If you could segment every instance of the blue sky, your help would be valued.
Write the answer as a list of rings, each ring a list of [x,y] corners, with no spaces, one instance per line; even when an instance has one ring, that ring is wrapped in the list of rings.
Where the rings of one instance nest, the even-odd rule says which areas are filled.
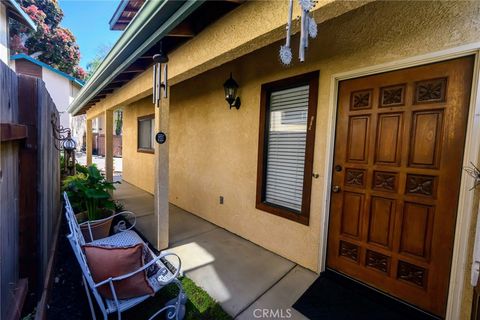
[[[109,21],[118,5],[121,0],[60,0],[59,3],[64,13],[64,17],[61,23],[62,26],[70,29],[76,37],[81,53],[81,60],[80,64],[84,69],[90,60],[95,57],[100,48],[109,45],[113,45],[123,31],[111,31],[109,28]]]

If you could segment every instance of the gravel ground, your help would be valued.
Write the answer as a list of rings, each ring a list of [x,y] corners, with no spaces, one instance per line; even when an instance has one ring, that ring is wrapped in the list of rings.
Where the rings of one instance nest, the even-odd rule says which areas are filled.
[[[91,318],[88,302],[81,278],[81,270],[76,260],[70,245],[66,237],[68,229],[65,219],[62,219],[62,224],[57,245],[57,254],[54,269],[53,283],[52,283],[50,299],[47,308],[47,319],[55,320],[66,319],[72,320],[89,319]]]

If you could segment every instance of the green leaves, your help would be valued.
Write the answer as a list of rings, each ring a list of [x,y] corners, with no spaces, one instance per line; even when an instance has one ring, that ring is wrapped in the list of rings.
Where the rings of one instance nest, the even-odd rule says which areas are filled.
[[[95,164],[85,167],[87,166],[76,165],[77,174],[66,178],[63,183],[63,190],[67,192],[75,212],[87,211],[88,220],[97,220],[102,218],[106,208],[107,209],[112,210],[116,208],[109,192],[115,190],[114,183],[107,181],[98,169]]]

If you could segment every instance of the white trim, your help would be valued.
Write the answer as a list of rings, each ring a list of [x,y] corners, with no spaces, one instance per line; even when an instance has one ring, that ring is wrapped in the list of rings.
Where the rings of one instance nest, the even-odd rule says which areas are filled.
[[[319,271],[324,271],[326,267],[326,259],[330,202],[331,169],[333,165],[338,87],[339,81],[370,75],[447,60],[473,54],[476,56],[472,86],[464,154],[464,166],[471,162],[478,163],[479,159],[480,144],[476,143],[480,140],[480,80],[478,74],[480,70],[480,42],[470,44],[378,65],[335,74],[331,78],[331,82],[327,129],[327,139],[324,175],[325,179],[322,215],[324,219],[320,224],[320,237],[319,258]],[[464,174],[461,181],[459,201],[453,251],[451,273],[446,315],[446,320],[455,320],[460,318],[462,295],[464,287],[467,263],[469,258],[468,243],[474,205],[474,192],[470,191],[472,181]]]

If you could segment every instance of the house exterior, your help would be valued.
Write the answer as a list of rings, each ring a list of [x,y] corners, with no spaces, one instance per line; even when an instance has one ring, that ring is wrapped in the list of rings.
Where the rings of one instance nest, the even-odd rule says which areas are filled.
[[[43,62],[33,58],[25,54],[21,53],[10,57],[10,64],[17,74],[23,74],[36,77],[42,79],[45,83],[46,87],[59,111],[60,119],[60,125],[66,128],[72,127],[71,118],[67,110],[68,107],[74,99],[84,84],[83,81],[54,68]]]
[[[94,155],[105,156],[105,121],[104,117],[99,117],[93,120],[92,127],[92,149]],[[114,112],[113,117],[113,157],[122,157],[122,136],[123,112],[120,108]],[[85,132],[85,122],[84,120],[78,128]],[[85,140],[84,142],[82,138],[83,145],[81,146],[85,145]]]
[[[4,62],[5,64],[9,65],[9,47],[9,17],[36,31],[36,27],[34,23],[31,19],[23,10],[15,0],[6,0],[0,2],[0,60]]]
[[[286,68],[278,57],[279,47],[285,44],[285,26],[289,10],[287,1],[223,2],[208,3],[168,1],[162,6],[154,2],[146,2],[131,20],[118,42],[69,108],[72,115],[87,114],[87,160],[91,163],[91,121],[100,116],[105,117],[107,178],[112,179],[112,137],[107,133],[113,126],[113,110],[123,108],[123,180],[155,195],[154,243],[161,249],[168,247],[168,201],[178,206],[316,272],[332,269],[385,292],[437,316],[448,319],[468,319],[472,309],[473,287],[470,281],[479,192],[471,189],[473,180],[461,170],[471,163],[478,164],[480,131],[478,89],[478,56],[480,52],[480,2],[432,2],[322,1],[312,10],[318,29],[318,37],[309,41],[305,62],[298,62],[299,22],[292,23],[293,62]],[[152,56],[162,51],[168,55],[167,97],[161,92],[159,108],[152,103]],[[231,108],[225,101],[224,84],[231,74],[239,86],[240,108]],[[300,16],[300,9],[295,4],[293,16]]]

